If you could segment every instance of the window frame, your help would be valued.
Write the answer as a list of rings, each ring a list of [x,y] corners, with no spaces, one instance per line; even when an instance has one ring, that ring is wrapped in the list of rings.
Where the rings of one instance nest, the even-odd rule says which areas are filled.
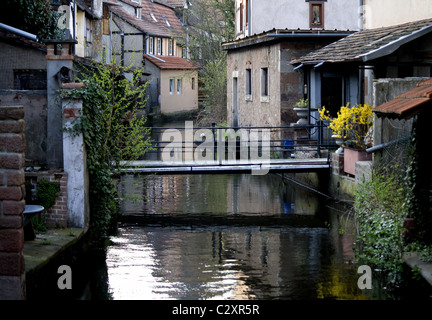
[[[158,36],[157,41],[157,55],[162,55],[162,38],[159,38]]]
[[[309,4],[309,20],[310,28],[324,28],[324,1],[310,1]],[[318,8],[319,12],[318,13],[319,23],[314,23],[314,8]]]
[[[269,82],[270,84],[269,77],[269,68],[267,67],[261,67],[260,72],[260,83],[261,81],[260,88],[260,92],[261,102],[268,102],[269,100],[270,91]]]
[[[149,54],[152,54],[153,56],[154,52],[154,37],[149,37]]]
[[[168,54],[169,56],[173,56],[174,54],[174,41],[171,37],[169,40],[168,49]]]
[[[180,78],[175,79],[177,80],[176,83],[177,87],[176,89],[176,93],[180,95],[181,93],[182,95],[182,79]]]
[[[252,73],[252,69],[251,68],[247,68],[246,70],[245,68],[245,100],[248,101],[252,101],[253,93]]]
[[[174,83],[175,78],[169,78],[169,93],[172,94],[174,93],[174,91],[175,81]]]

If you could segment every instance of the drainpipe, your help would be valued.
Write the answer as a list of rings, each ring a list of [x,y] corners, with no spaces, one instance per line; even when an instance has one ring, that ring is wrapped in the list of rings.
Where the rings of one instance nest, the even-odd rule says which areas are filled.
[[[0,23],[0,28],[7,31],[11,32],[15,34],[26,38],[34,41],[38,41],[37,36],[33,34],[27,32],[13,27],[2,23]]]
[[[364,2],[363,0],[359,0],[359,31],[363,31],[363,20],[364,10],[363,5],[364,7]]]

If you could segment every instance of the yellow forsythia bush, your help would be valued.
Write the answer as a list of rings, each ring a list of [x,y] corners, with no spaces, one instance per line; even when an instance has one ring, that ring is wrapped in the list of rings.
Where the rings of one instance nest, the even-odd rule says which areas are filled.
[[[373,122],[372,107],[368,104],[360,104],[350,107],[348,102],[347,105],[341,107],[337,114],[336,118],[332,118],[328,127],[333,131],[333,134],[341,136],[342,138],[346,140],[347,144],[357,149],[365,149],[366,145],[364,140],[367,133]],[[323,106],[319,111],[321,120],[330,120],[329,112]]]

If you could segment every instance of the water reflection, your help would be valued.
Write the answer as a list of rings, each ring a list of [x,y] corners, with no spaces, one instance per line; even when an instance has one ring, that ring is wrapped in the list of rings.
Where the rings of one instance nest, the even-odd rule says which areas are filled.
[[[317,228],[310,229],[285,227],[277,228],[243,227],[232,227],[228,229],[208,228],[191,229],[166,227],[156,230],[152,227],[134,226],[122,227],[118,236],[112,239],[113,243],[107,255],[109,285],[113,299],[297,299],[342,298],[354,299],[363,298],[352,276],[354,271],[351,265],[341,263],[332,265],[332,247],[328,233],[325,229]]]
[[[241,175],[180,175],[176,176],[151,176],[145,181],[143,177],[123,176],[118,188],[125,197],[120,208],[126,219],[108,249],[106,259],[111,297],[115,299],[357,299],[366,298],[357,287],[357,275],[352,264],[351,237],[338,233],[340,220],[337,214],[330,214],[322,199],[309,191],[285,185],[279,177],[272,175],[263,176]],[[233,224],[233,217],[243,218],[240,223]]]

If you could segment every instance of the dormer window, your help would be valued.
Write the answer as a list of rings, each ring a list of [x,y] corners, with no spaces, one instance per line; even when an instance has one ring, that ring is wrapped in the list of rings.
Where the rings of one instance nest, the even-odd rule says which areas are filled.
[[[159,22],[158,21],[152,12],[151,14],[150,12],[150,15],[155,22]]]

